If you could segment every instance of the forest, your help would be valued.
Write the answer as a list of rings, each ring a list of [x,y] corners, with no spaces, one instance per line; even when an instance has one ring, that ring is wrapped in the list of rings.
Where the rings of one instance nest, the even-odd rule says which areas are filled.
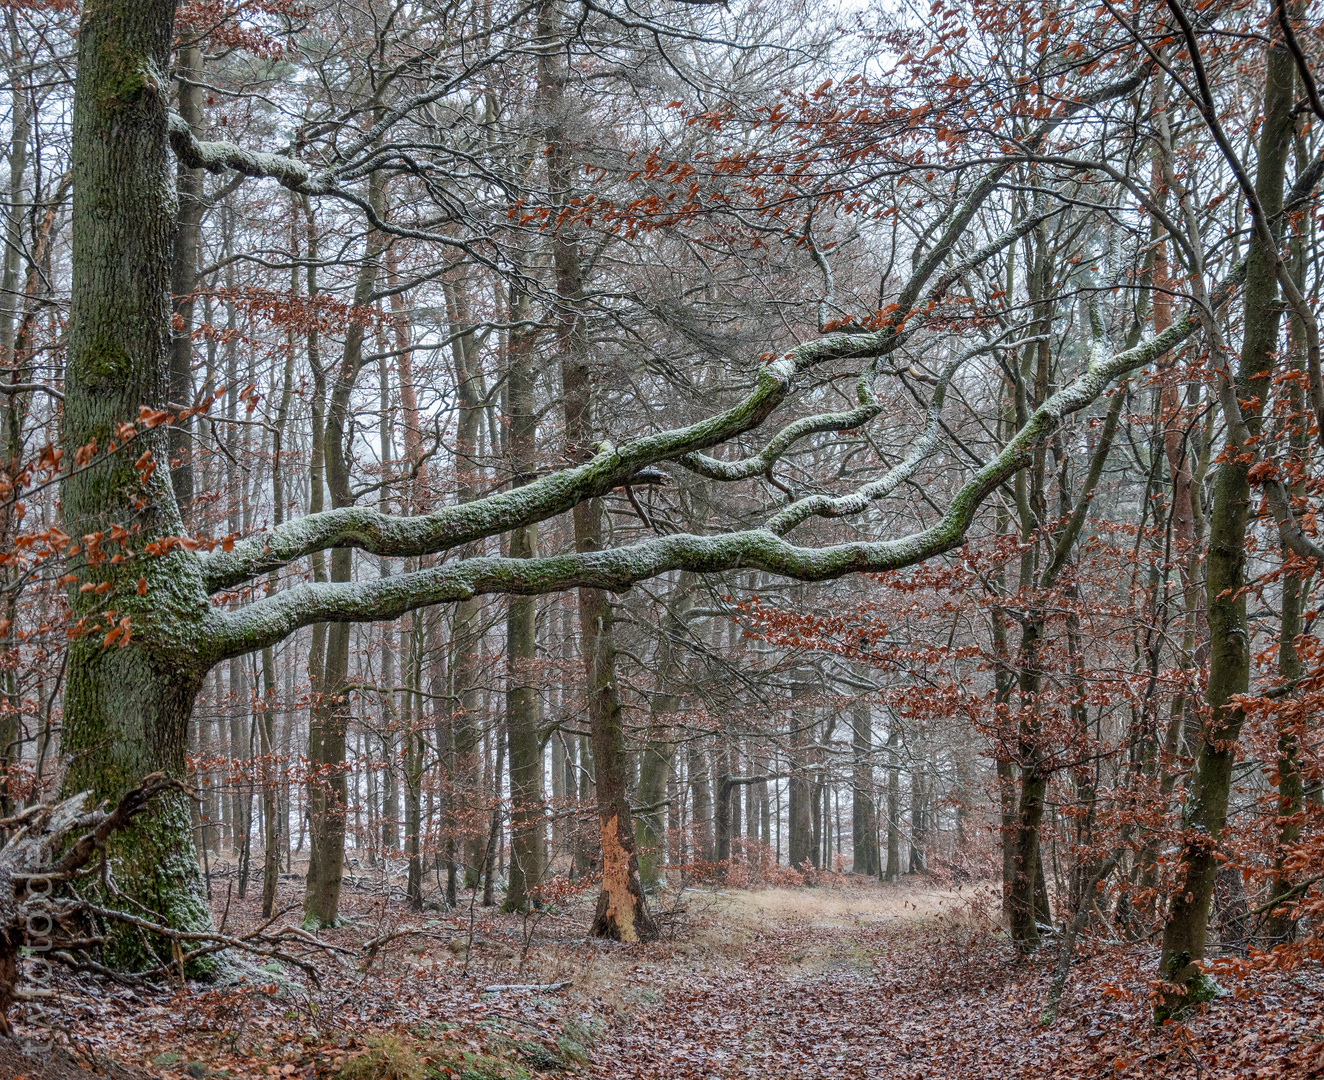
[[[1324,629],[1316,635],[1324,561],[1324,395],[1319,302],[1324,276],[1324,8],[1299,0],[0,0],[0,1077],[28,1080],[544,1080],[551,1077],[1324,1077]]]

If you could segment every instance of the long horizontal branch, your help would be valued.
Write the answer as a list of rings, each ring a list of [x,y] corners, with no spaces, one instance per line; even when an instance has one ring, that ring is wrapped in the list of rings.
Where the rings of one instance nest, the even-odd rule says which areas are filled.
[[[212,611],[207,636],[213,663],[272,645],[301,627],[320,622],[362,622],[392,619],[417,608],[490,594],[537,595],[586,586],[621,592],[642,581],[676,569],[709,574],[738,569],[754,569],[801,581],[825,581],[853,573],[889,571],[913,565],[960,545],[985,496],[1026,463],[1031,448],[1049,436],[1067,416],[1094,402],[1114,379],[1149,363],[1178,345],[1201,324],[1193,312],[1144,344],[1105,358],[1095,358],[1074,381],[1049,397],[999,453],[958,490],[944,515],[930,527],[902,538],[815,548],[794,545],[766,529],[745,530],[715,537],[684,534],[655,538],[628,547],[531,559],[475,558],[416,572],[364,582],[306,584],[282,591],[235,611]]]
[[[522,487],[464,504],[445,507],[429,514],[406,517],[385,514],[368,507],[347,507],[310,515],[238,543],[228,552],[215,552],[202,558],[204,580],[210,593],[227,588],[329,547],[356,547],[380,556],[407,557],[443,552],[461,544],[548,519],[626,483],[643,468],[719,444],[760,425],[783,401],[797,373],[837,358],[869,357],[887,346],[893,333],[890,327],[875,332],[830,334],[805,344],[760,368],[755,388],[731,409],[686,427],[635,439],[619,447],[604,445],[583,465],[558,471]]]
[[[911,277],[896,311],[885,326],[873,332],[828,334],[799,346],[761,369],[755,388],[735,407],[688,427],[632,440],[621,448],[607,447],[582,466],[563,470],[521,488],[416,517],[394,517],[366,507],[341,508],[306,517],[235,545],[231,552],[214,552],[203,559],[203,575],[209,592],[221,591],[329,547],[356,547],[380,556],[407,557],[440,553],[465,543],[547,519],[627,482],[640,468],[700,452],[759,426],[783,401],[796,374],[830,360],[876,357],[895,347],[907,329],[906,318],[925,285],[957,239],[951,229]],[[199,144],[185,123],[171,120],[171,139],[185,163],[212,169],[232,167],[251,175],[272,175],[287,185],[320,184],[302,163],[277,155],[250,154],[231,144]],[[1142,83],[1146,72],[1141,69],[1064,109],[1062,114],[1045,122],[1035,137],[1040,138],[1079,110],[1128,92]],[[956,217],[967,224],[1010,166],[1001,166],[976,186]],[[985,258],[1009,242],[1004,235],[973,256]]]
[[[171,112],[168,118],[168,132],[171,146],[179,160],[188,168],[201,169],[214,173],[233,171],[252,178],[268,178],[297,193],[318,196],[333,193],[337,187],[335,176],[331,171],[315,172],[304,163],[291,156],[250,150],[228,141],[203,142],[197,139],[187,121],[177,113]]]

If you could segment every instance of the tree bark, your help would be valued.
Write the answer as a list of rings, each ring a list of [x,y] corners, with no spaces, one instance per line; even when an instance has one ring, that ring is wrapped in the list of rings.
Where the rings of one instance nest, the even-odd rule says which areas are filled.
[[[463,861],[463,888],[476,888],[482,871],[488,822],[483,813],[479,763],[482,734],[479,727],[478,689],[481,601],[469,597],[455,604],[452,655],[453,708],[450,722],[453,751],[448,789],[451,832]],[[469,322],[467,282],[456,283],[446,283],[445,293],[453,341],[452,349],[458,410],[455,440],[457,503],[466,504],[478,497],[477,446],[482,416],[482,385],[474,338]],[[463,558],[479,553],[477,544],[466,544],[456,552]]]
[[[814,841],[814,820],[807,745],[810,740],[811,722],[811,710],[793,708],[791,714],[790,753],[788,789],[788,863],[792,868],[803,871],[808,869],[816,862],[817,853]],[[792,687],[792,700],[807,695],[811,687],[809,671],[800,671]]]
[[[173,238],[171,266],[172,322],[169,379],[170,401],[191,406],[195,391],[193,373],[193,333],[196,280],[202,221],[206,207],[204,199],[204,170],[190,168],[181,160],[177,165],[178,207]],[[178,113],[199,139],[205,134],[203,123],[204,91],[201,85],[203,57],[200,41],[193,39],[184,42],[177,54]],[[190,521],[194,489],[192,461],[194,420],[189,417],[177,420],[170,429],[170,475],[175,496],[186,524]]]
[[[900,788],[900,769],[897,759],[900,749],[900,728],[894,717],[890,723],[887,743],[888,759],[888,776],[886,800],[887,814],[886,846],[887,856],[884,877],[891,882],[898,882],[901,875],[900,838],[899,820],[901,803]]]
[[[661,881],[660,867],[665,858],[666,833],[664,826],[664,807],[675,748],[671,736],[672,716],[682,708],[683,700],[674,687],[680,671],[678,644],[683,633],[686,614],[692,605],[692,575],[682,572],[669,599],[667,616],[664,621],[657,657],[657,687],[650,701],[649,735],[641,758],[637,800],[642,808],[635,820],[636,839],[641,881],[645,889],[655,888]]]
[[[1232,440],[1215,478],[1207,560],[1207,604],[1211,651],[1206,701],[1208,706],[1184,815],[1180,861],[1163,936],[1159,975],[1171,987],[1156,1003],[1156,1019],[1177,1015],[1216,992],[1211,980],[1201,972],[1220,841],[1225,823],[1237,742],[1245,716],[1235,699],[1249,690],[1251,656],[1246,601],[1246,534],[1250,511],[1249,457]],[[1263,405],[1270,388],[1282,309],[1278,296],[1277,255],[1257,230],[1252,230],[1246,273],[1243,344],[1236,379],[1236,392],[1252,439],[1260,434]],[[1284,44],[1275,41],[1267,50],[1264,96],[1255,187],[1257,201],[1270,221],[1281,212],[1287,159],[1293,131],[1292,111],[1295,65]]]
[[[875,876],[879,871],[878,832],[874,799],[872,752],[872,715],[868,703],[856,704],[852,718],[853,749],[855,761],[852,779],[852,839],[853,873]]]
[[[536,670],[536,597],[510,598],[507,619],[507,664],[506,721],[509,750],[511,805],[511,864],[504,908],[515,911],[527,910],[547,869],[543,777],[544,761]],[[534,396],[536,373],[533,366],[533,334],[512,330],[508,352],[507,399],[507,441],[513,485],[524,486],[536,473],[535,441],[537,420]],[[510,557],[531,559],[537,555],[537,525],[531,525],[510,533]],[[525,317],[528,303],[522,299],[511,305],[513,322]]]
[[[183,778],[191,706],[208,668],[195,649],[209,606],[199,566],[182,551],[110,564],[119,545],[109,539],[117,525],[134,523],[133,550],[183,531],[168,475],[169,445],[165,425],[150,427],[135,436],[133,453],[107,453],[121,423],[138,420],[140,408],[165,409],[169,388],[171,227],[175,217],[174,184],[166,151],[167,76],[175,0],[87,0],[82,9],[73,115],[72,280],[61,440],[69,450],[97,444],[88,466],[63,472],[60,485],[62,527],[74,537],[102,534],[101,542],[71,558],[70,605],[86,631],[70,642],[62,750],[72,761],[63,786],[67,795],[90,789],[95,800],[116,799],[152,771]],[[212,924],[195,852],[187,796],[171,791],[110,843],[108,852],[118,888],[172,927],[205,931]],[[116,930],[106,944],[109,962],[129,969],[156,965],[138,935]],[[106,610],[115,610],[119,634],[107,643]],[[106,584],[108,592],[79,591],[85,583]],[[134,468],[144,450],[155,468]]]
[[[610,597],[602,588],[579,588],[579,621],[602,845],[602,888],[591,930],[594,935],[627,941],[655,938],[657,930],[648,911],[639,874],[626,780],[627,766],[621,705],[616,677],[616,655]],[[578,308],[584,296],[583,271],[579,246],[571,232],[558,226],[552,237],[552,252],[560,310],[558,331],[568,459],[585,463],[593,454],[592,382],[583,314]],[[554,200],[568,200],[573,164],[566,142],[565,70],[552,46],[560,32],[559,8],[555,0],[545,0],[539,11],[537,38],[546,45],[539,55],[539,98],[549,118],[547,163],[550,187]],[[595,498],[579,502],[572,511],[576,551],[582,554],[602,550],[602,499]]]
[[[1298,706],[1294,708],[1288,699],[1276,715],[1278,762],[1277,834],[1274,851],[1273,874],[1269,882],[1269,899],[1291,893],[1291,875],[1286,866],[1289,851],[1301,836],[1304,787],[1300,757],[1307,721]],[[1304,629],[1303,614],[1312,581],[1285,569],[1282,581],[1282,606],[1279,638],[1278,673],[1281,684],[1287,685],[1302,676],[1303,665],[1296,648],[1296,639]],[[1300,470],[1297,475],[1305,477],[1310,455],[1309,417],[1304,394],[1305,362],[1305,333],[1298,316],[1291,317],[1292,365],[1297,377],[1285,384],[1290,406],[1290,466]],[[1290,906],[1269,911],[1264,930],[1265,942],[1269,947],[1294,940],[1298,922]],[[1306,250],[1299,231],[1293,237],[1292,269],[1299,290],[1304,287]],[[1298,499],[1307,495],[1305,480],[1297,480],[1290,492]],[[1298,163],[1304,149],[1298,136]],[[1285,562],[1289,553],[1284,544],[1282,554]]]
[[[348,700],[345,685],[348,678],[351,624],[337,621],[327,626],[325,651],[309,721],[309,783],[310,861],[306,880],[303,923],[307,929],[333,926],[338,918],[339,895],[343,877],[348,790],[345,759]],[[323,449],[327,483],[333,508],[353,506],[346,440],[352,390],[364,363],[363,348],[365,329],[362,315],[376,282],[384,241],[378,231],[368,233],[364,257],[354,291],[355,316],[346,331],[343,361],[331,393],[326,417]],[[353,550],[342,546],[331,550],[330,582],[350,582]],[[384,202],[384,177],[375,171],[369,177],[369,203],[381,214]]]

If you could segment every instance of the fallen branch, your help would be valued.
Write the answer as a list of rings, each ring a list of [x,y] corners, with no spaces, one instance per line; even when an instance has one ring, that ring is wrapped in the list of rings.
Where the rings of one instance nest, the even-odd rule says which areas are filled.
[[[517,992],[546,993],[556,992],[567,989],[573,985],[572,981],[566,981],[548,984],[495,984],[484,987],[483,992],[488,993]]]
[[[31,1000],[31,989],[20,985],[19,953],[33,924],[50,928],[40,935],[50,941],[45,956],[74,970],[87,971],[132,985],[176,972],[183,979],[185,965],[207,955],[227,950],[250,953],[299,968],[315,984],[319,982],[317,965],[290,952],[291,941],[332,954],[355,954],[288,925],[272,933],[268,928],[292,909],[285,909],[255,929],[238,937],[211,930],[188,931],[176,929],[151,919],[86,901],[69,887],[98,857],[103,884],[107,881],[106,846],[112,835],[126,828],[156,797],[171,791],[198,798],[182,781],[157,773],[144,778],[141,784],[123,795],[113,809],[86,809],[90,795],[86,791],[56,803],[42,803],[0,821],[0,828],[18,829],[0,854],[0,1035],[13,1036],[8,1011],[16,1001]],[[105,939],[80,930],[90,920],[117,923],[170,942],[172,956],[156,968],[131,975],[110,970],[92,955]],[[64,883],[70,895],[54,896],[53,887]]]

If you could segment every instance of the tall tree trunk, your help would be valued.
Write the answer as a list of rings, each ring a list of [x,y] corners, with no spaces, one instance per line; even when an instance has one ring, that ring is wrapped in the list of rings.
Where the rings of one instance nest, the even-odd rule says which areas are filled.
[[[922,741],[917,747],[915,764],[911,771],[910,850],[909,873],[921,874],[927,871],[928,847],[927,813],[928,807],[928,782],[926,757]]]
[[[1272,876],[1269,882],[1269,899],[1292,894],[1291,875],[1286,866],[1289,850],[1300,839],[1304,789],[1300,757],[1308,720],[1299,709],[1285,702],[1276,715],[1278,760],[1277,765],[1277,827]],[[1303,631],[1303,613],[1312,580],[1285,570],[1282,580],[1282,606],[1279,637],[1278,672],[1281,684],[1288,685],[1301,677],[1304,668],[1296,647],[1296,639]],[[1290,408],[1290,443],[1292,459],[1288,466],[1299,470],[1296,474],[1304,478],[1310,455],[1309,417],[1303,388],[1305,335],[1299,316],[1290,318],[1293,367],[1297,377],[1286,384]],[[1265,942],[1271,947],[1294,939],[1297,921],[1288,905],[1269,911],[1264,930]],[[1292,270],[1299,290],[1304,287],[1306,250],[1298,231],[1293,238]],[[1306,485],[1303,479],[1292,485],[1293,497],[1305,498]],[[1303,156],[1302,139],[1297,139],[1299,167]],[[1289,553],[1284,545],[1282,553],[1285,561]]]
[[[175,224],[171,263],[172,325],[169,378],[170,400],[182,405],[192,405],[195,390],[193,375],[193,339],[196,279],[201,238],[201,224],[205,210],[203,169],[190,169],[181,162],[177,164],[178,207]],[[178,82],[178,112],[198,139],[205,137],[204,121],[203,54],[199,39],[189,37],[177,51],[175,69]],[[174,493],[186,525],[190,522],[194,490],[192,461],[193,417],[181,417],[170,428],[170,474]]]
[[[543,775],[544,768],[539,699],[535,667],[537,640],[536,626],[537,598],[530,596],[510,598],[507,619],[507,665],[506,723],[509,748],[511,806],[511,864],[504,908],[520,912],[529,908],[533,892],[547,872]],[[507,381],[508,445],[513,486],[522,486],[534,478],[536,470],[535,440],[537,420],[534,396],[536,372],[533,366],[533,334],[517,330],[511,332]],[[510,535],[511,558],[535,558],[538,528],[532,524]],[[527,317],[527,302],[521,297],[511,305],[513,322]]]
[[[261,653],[263,694],[258,710],[264,814],[264,850],[262,912],[265,919],[273,916],[278,884],[282,817],[280,805],[275,739],[276,670],[275,647],[267,646]],[[284,467],[282,462],[283,442],[293,391],[295,334],[290,328],[287,332],[285,359],[281,385],[281,394],[272,431],[272,525],[277,527],[284,521],[286,495]],[[291,291],[297,296],[301,284],[297,265],[291,272]],[[272,570],[267,579],[267,594],[274,593],[278,586],[278,573]],[[297,251],[298,225],[292,228],[293,249]],[[178,497],[179,487],[176,483],[175,488]]]
[[[498,722],[495,734],[492,764],[492,806],[482,865],[483,873],[483,906],[490,907],[495,905],[495,879],[500,872],[500,857],[503,846],[503,798],[503,766],[507,752],[507,730],[504,718]]]
[[[1214,994],[1213,982],[1199,970],[1205,949],[1208,918],[1243,714],[1235,699],[1249,690],[1250,644],[1246,602],[1246,534],[1250,510],[1249,457],[1232,441],[1216,475],[1207,560],[1207,603],[1211,650],[1207,695],[1208,717],[1204,724],[1184,815],[1181,854],[1163,937],[1159,976],[1179,988],[1160,996],[1155,1015],[1160,1019],[1179,1013]],[[1260,434],[1262,406],[1270,390],[1281,315],[1278,299],[1277,252],[1252,229],[1244,295],[1244,336],[1235,387],[1252,439]],[[1287,158],[1293,131],[1294,63],[1281,40],[1267,49],[1263,113],[1255,185],[1257,200],[1268,220],[1281,213]]]
[[[13,11],[5,12],[10,44],[9,76],[11,87],[9,177],[2,273],[0,277],[0,371],[16,384],[30,381],[30,364],[20,353],[16,320],[19,298],[20,258],[24,251],[22,228],[25,212],[24,186],[31,129],[28,99],[28,81],[22,69],[21,49]],[[7,663],[0,678],[5,700],[0,723],[0,814],[10,816],[18,803],[9,789],[18,780],[16,766],[21,758],[20,724],[23,706],[17,670]],[[14,394],[0,400],[0,438],[4,439],[3,468],[9,491],[21,484],[24,450],[24,423],[27,413],[27,394]],[[3,632],[0,636],[0,653],[7,656],[16,653],[19,640],[19,604],[23,575],[7,562],[0,573],[4,587]],[[0,541],[10,555],[15,519],[10,499],[0,510]]]
[[[481,601],[472,597],[455,604],[451,671],[454,700],[450,724],[453,749],[448,803],[452,833],[463,860],[465,889],[479,884],[486,844],[487,820],[483,812],[479,762],[482,735],[479,725],[479,660]],[[468,503],[479,494],[476,454],[482,416],[483,390],[475,339],[470,327],[466,281],[444,285],[453,342],[452,348],[458,411],[455,440],[457,502]],[[465,544],[455,553],[462,558],[478,554],[478,544]]]
[[[1021,705],[1019,758],[1021,771],[1020,789],[1013,849],[1013,872],[1008,902],[1009,922],[1012,939],[1022,950],[1032,950],[1039,945],[1035,904],[1037,876],[1040,871],[1040,831],[1049,776],[1044,764],[1046,756],[1037,701],[1039,686],[1038,658],[1041,623],[1028,620],[1023,626],[1018,659]]]
[[[854,765],[852,777],[852,852],[854,873],[875,876],[879,871],[878,832],[874,799],[872,752],[872,713],[866,702],[856,704],[852,717]]]
[[[810,774],[807,745],[811,741],[812,710],[797,707],[793,704],[791,712],[790,752],[788,792],[788,863],[793,869],[806,870],[815,863],[817,856],[814,841],[814,819],[812,803],[812,779]],[[792,702],[807,695],[811,688],[811,670],[800,670],[792,686]]]
[[[678,679],[680,658],[678,646],[684,631],[684,620],[692,604],[692,574],[682,572],[669,599],[667,616],[662,629],[657,660],[657,687],[650,701],[649,733],[641,759],[637,799],[642,808],[634,822],[641,881],[646,889],[655,888],[661,881],[660,868],[665,856],[664,806],[674,751],[671,735],[672,716],[681,709],[683,702],[674,685]]]
[[[166,150],[166,75],[173,32],[174,0],[88,0],[82,8],[73,114],[72,279],[61,443],[72,449],[97,444],[88,466],[63,472],[60,485],[62,526],[71,536],[111,535],[113,526],[134,522],[133,548],[183,532],[168,475],[169,445],[165,426],[146,428],[135,438],[135,454],[106,454],[120,423],[136,421],[141,407],[164,409],[168,400],[171,230],[175,216],[174,181]],[[77,580],[68,587],[73,614],[95,628],[70,642],[61,749],[72,761],[63,785],[66,795],[89,789],[96,800],[114,799],[155,770],[183,778],[191,707],[207,671],[194,650],[209,604],[199,568],[181,552],[114,565],[108,561],[118,545],[102,541],[97,562],[86,548],[68,563]],[[163,921],[181,929],[206,930],[212,925],[194,847],[187,796],[165,795],[108,845],[117,888]],[[156,966],[137,932],[114,931],[105,948],[111,963],[128,967]],[[107,643],[104,611],[110,607],[132,632]],[[158,467],[140,472],[133,463],[146,450]],[[107,583],[106,593],[79,592],[85,583]]]
[[[647,907],[639,875],[626,781],[627,765],[621,704],[616,677],[616,652],[613,637],[611,603],[605,591],[594,588],[579,589],[579,620],[602,847],[602,887],[591,931],[596,936],[629,941],[655,938],[657,931]],[[560,311],[558,332],[568,457],[577,463],[589,459],[595,435],[592,411],[592,385],[584,321],[580,306],[584,295],[583,272],[578,242],[569,230],[558,227],[551,238]],[[549,115],[548,154],[549,186],[555,200],[567,201],[574,164],[566,144],[565,69],[553,45],[560,37],[559,9],[555,0],[545,0],[539,11],[537,38],[546,45],[539,53],[539,98]],[[602,499],[596,498],[578,503],[572,511],[576,551],[582,554],[602,549]]]
[[[714,856],[712,795],[709,780],[709,771],[702,741],[692,737],[687,743],[687,768],[690,787],[691,813],[689,832],[692,839],[692,857],[694,862],[711,862]]]
[[[885,876],[888,881],[897,882],[902,873],[900,850],[900,835],[899,820],[901,804],[900,785],[900,766],[898,760],[900,749],[900,728],[894,718],[890,723],[887,743],[888,757],[888,777],[886,803],[887,809],[887,828],[886,837],[887,855]]]
[[[348,677],[351,627],[348,623],[329,624],[319,681],[313,686],[314,700],[309,723],[309,783],[310,857],[305,893],[303,925],[310,928],[330,927],[337,921],[340,889],[343,877],[348,789],[345,760],[348,701],[345,685]],[[343,360],[332,391],[326,416],[323,452],[332,508],[353,506],[346,439],[352,391],[363,364],[364,312],[376,282],[383,245],[382,235],[373,230],[369,235],[354,294],[355,316],[347,329]],[[342,546],[331,551],[330,581],[350,582],[353,550]],[[379,215],[383,212],[384,179],[378,171],[369,177],[369,201]]]
[[[423,908],[422,807],[422,786],[425,748],[424,723],[421,692],[423,639],[422,612],[412,613],[402,718],[404,745],[404,773],[406,794],[404,853],[407,859],[407,875],[406,896],[410,910],[417,912]]]

